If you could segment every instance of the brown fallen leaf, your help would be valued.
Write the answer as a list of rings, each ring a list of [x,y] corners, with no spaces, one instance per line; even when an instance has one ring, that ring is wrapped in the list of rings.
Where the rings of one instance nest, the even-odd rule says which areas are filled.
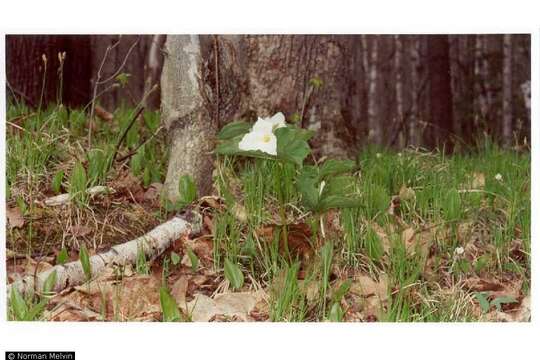
[[[6,213],[9,226],[10,229],[18,228],[22,228],[23,227],[25,222],[24,219],[22,212],[19,207],[10,207],[6,209]]]
[[[161,286],[161,279],[153,276],[145,275],[135,275],[131,277],[124,278],[120,281],[114,280],[107,281],[95,280],[87,284],[75,287],[74,291],[63,297],[57,296],[54,302],[60,304],[63,302],[68,301],[84,309],[88,309],[104,315],[105,320],[115,320],[122,321],[142,319],[146,319],[150,316],[159,314],[161,310],[159,296],[159,290]]]
[[[370,276],[362,274],[363,275],[357,275],[354,277],[349,291],[363,297],[369,297],[374,296],[383,301],[387,300],[388,296],[388,278],[386,274],[381,274],[379,280],[377,281],[371,278]]]
[[[408,254],[413,255],[418,251],[425,257],[427,257],[434,235],[431,231],[428,230],[416,232],[411,226],[402,231],[401,238],[405,246]]]
[[[258,304],[263,304],[266,300],[266,293],[262,290],[254,292],[246,292],[217,294],[214,299],[202,294],[196,294],[193,300],[188,303],[188,311],[193,321],[201,322],[210,321],[214,319],[221,319],[237,321],[251,321],[250,313],[255,310]]]
[[[171,294],[175,299],[177,303],[180,308],[185,309],[187,308],[186,298],[186,294],[188,287],[188,280],[187,276],[182,276],[172,285],[171,290]]]
[[[160,183],[152,183],[144,193],[143,197],[145,201],[147,201],[151,202],[156,200],[159,199],[162,189],[163,185]]]
[[[313,250],[311,246],[310,240],[312,236],[312,232],[310,226],[305,223],[299,223],[297,224],[290,224],[287,228],[287,247],[289,252],[292,257],[299,257],[305,261],[309,260],[313,254]],[[281,226],[274,224],[270,224],[261,227],[256,230],[256,234],[267,242],[272,243],[277,235],[276,231],[281,235]],[[282,238],[280,238],[279,252],[283,255],[285,255],[285,244]]]
[[[380,310],[385,306],[388,299],[388,278],[386,274],[380,274],[378,282],[369,276],[364,274],[354,276],[349,292],[354,297],[359,297],[359,299],[355,302],[359,304],[361,308],[357,309],[360,314],[360,318],[364,321],[376,321],[379,315]]]
[[[23,268],[24,275],[33,275],[47,270],[53,267],[54,266],[45,261],[37,261],[27,256],[24,265],[24,270]]]

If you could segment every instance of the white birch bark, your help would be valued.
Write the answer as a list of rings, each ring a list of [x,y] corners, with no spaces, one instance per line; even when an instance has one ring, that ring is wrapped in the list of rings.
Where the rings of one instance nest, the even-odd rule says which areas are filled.
[[[503,117],[502,135],[505,146],[511,146],[512,142],[512,38],[510,34],[505,34],[503,40],[503,105],[502,109]]]
[[[182,175],[189,175],[195,179],[200,194],[204,195],[210,192],[212,185],[211,175],[213,167],[213,159],[211,153],[214,146],[213,140],[216,124],[210,117],[203,94],[205,90],[200,87],[202,77],[203,57],[200,38],[198,35],[168,35],[165,45],[166,52],[161,79],[161,102],[162,120],[168,132],[170,143],[170,155],[164,189],[170,201],[175,201],[179,198],[178,181]]]
[[[148,258],[155,258],[165,251],[171,244],[174,240],[178,239],[181,235],[190,231],[197,232],[199,226],[193,225],[178,217],[172,219],[158,226],[145,235],[125,243],[114,246],[108,251],[102,254],[97,254],[89,258],[91,267],[92,277],[99,275],[105,268],[114,264],[120,264],[135,263],[140,248]],[[87,279],[80,261],[75,261],[62,265],[57,265],[49,269],[34,276],[30,275],[18,280],[7,286],[7,296],[10,297],[11,291],[14,287],[22,294],[36,290],[41,293],[45,281],[50,274],[56,271],[56,282],[52,290],[58,292],[68,287],[83,284]]]
[[[67,194],[62,194],[48,198],[43,201],[46,206],[56,206],[65,205],[71,202],[72,197],[71,194],[65,193]],[[113,193],[116,191],[110,187],[104,186],[95,186],[86,190],[87,195],[93,196],[101,194]]]

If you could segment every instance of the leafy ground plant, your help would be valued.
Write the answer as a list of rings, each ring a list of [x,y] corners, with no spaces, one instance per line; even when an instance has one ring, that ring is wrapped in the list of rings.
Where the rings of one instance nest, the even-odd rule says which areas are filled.
[[[130,127],[112,166],[108,166],[118,136],[131,122],[135,109],[119,108],[111,120],[95,119],[92,152],[81,151],[88,120],[84,111],[53,107],[34,114],[22,106],[8,107],[8,119],[23,130],[10,125],[7,136],[8,150],[8,282],[58,264],[80,260],[87,273],[87,283],[61,295],[43,290],[30,295],[11,292],[8,311],[9,319],[150,321],[529,321],[530,302],[530,154],[501,148],[486,139],[468,153],[450,155],[407,148],[399,152],[365,147],[354,160],[318,160],[311,154],[309,142],[314,133],[298,127],[279,114],[252,122],[234,122],[224,127],[218,135],[214,196],[199,197],[193,180],[188,175],[179,180],[180,203],[166,205],[158,195],[167,158],[161,142],[154,135],[159,128],[159,116],[145,112],[142,119]],[[194,238],[182,237],[160,257],[147,259],[140,248],[136,265],[119,264],[102,274],[93,274],[85,259],[119,242],[138,237],[179,210],[188,208],[201,213],[203,231]],[[49,208],[41,205],[44,198],[71,191],[76,201],[63,207]],[[112,187],[116,192],[96,197],[85,195],[85,189],[96,184]]]

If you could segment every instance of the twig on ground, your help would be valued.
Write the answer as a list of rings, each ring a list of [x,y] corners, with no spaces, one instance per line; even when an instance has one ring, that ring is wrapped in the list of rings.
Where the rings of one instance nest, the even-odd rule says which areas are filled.
[[[179,217],[174,218],[158,226],[146,234],[140,237],[122,244],[114,246],[108,251],[104,253],[91,256],[89,260],[93,279],[99,275],[105,268],[114,264],[119,264],[123,265],[136,262],[139,251],[142,249],[148,258],[155,258],[164,252],[171,244],[174,241],[184,234],[197,233],[201,227],[189,222]],[[70,286],[74,286],[84,283],[87,279],[80,261],[74,261],[63,265],[57,265],[35,276],[31,275],[27,276],[8,285],[7,287],[8,299],[13,288],[16,288],[20,293],[24,294],[33,289],[42,289],[43,285],[50,274],[56,271],[56,282],[52,290],[58,292]]]
[[[44,204],[47,206],[55,206],[64,205],[70,202],[72,197],[71,194],[65,193],[45,199]],[[105,186],[95,186],[86,190],[87,194],[92,196],[105,193],[114,193],[115,190],[109,187]]]

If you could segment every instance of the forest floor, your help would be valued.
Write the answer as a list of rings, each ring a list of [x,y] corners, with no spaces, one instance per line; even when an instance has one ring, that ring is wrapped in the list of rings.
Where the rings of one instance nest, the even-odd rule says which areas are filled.
[[[188,207],[201,214],[203,226],[199,235],[178,237],[169,249],[154,259],[138,256],[136,264],[112,267],[80,286],[72,286],[56,294],[13,296],[8,300],[9,320],[93,321],[530,321],[530,153],[504,150],[487,141],[469,154],[446,155],[414,149],[396,151],[367,149],[358,154],[354,186],[362,201],[361,207],[329,211],[318,217],[303,208],[289,172],[270,161],[219,156],[214,174],[215,195],[194,200]],[[69,261],[79,261],[82,248],[90,255],[104,252],[114,245],[140,237],[183,209],[162,199],[160,193],[168,157],[158,113],[144,112],[121,140],[119,134],[130,125],[134,109],[118,109],[112,117],[105,114],[90,125],[83,111],[54,107],[38,113],[21,106],[9,105],[7,116],[7,222],[6,259],[8,283]],[[46,200],[62,193],[69,193],[72,200],[56,207]],[[86,188],[102,184],[113,190],[97,195],[85,195]],[[285,213],[277,200],[286,193]],[[88,146],[88,128],[92,128],[92,147]],[[117,151],[112,167],[107,165]]]

